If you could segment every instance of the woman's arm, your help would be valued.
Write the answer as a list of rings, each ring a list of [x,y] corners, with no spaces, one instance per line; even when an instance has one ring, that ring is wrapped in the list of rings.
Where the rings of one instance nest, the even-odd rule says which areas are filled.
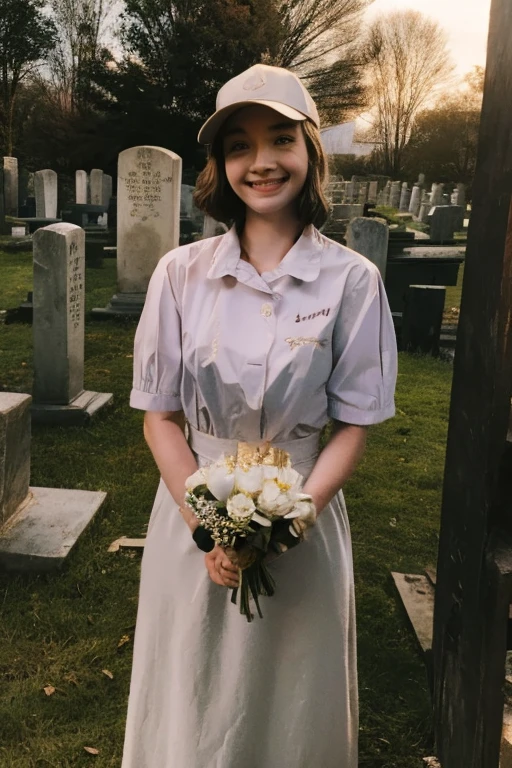
[[[152,453],[165,485],[180,508],[183,518],[193,532],[198,523],[194,514],[184,503],[186,479],[198,469],[197,463],[184,435],[185,420],[183,411],[163,412],[146,411],[144,419],[144,435],[147,443]]]
[[[320,454],[311,473],[304,486],[303,492],[311,495],[318,512],[325,508],[332,498],[342,487],[351,475],[362,458],[366,443],[367,427],[333,421],[333,433],[331,438]]]

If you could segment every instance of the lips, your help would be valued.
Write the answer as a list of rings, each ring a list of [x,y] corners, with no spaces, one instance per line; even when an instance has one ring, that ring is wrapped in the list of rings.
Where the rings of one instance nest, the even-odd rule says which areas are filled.
[[[275,188],[279,186],[288,180],[289,176],[284,177],[273,179],[266,179],[261,181],[253,182],[249,181],[245,183],[252,188],[262,190]]]

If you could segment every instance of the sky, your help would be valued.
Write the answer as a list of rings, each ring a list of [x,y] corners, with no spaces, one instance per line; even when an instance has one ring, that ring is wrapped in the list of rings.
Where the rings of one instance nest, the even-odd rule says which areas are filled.
[[[413,9],[435,20],[442,26],[449,36],[448,44],[456,67],[456,75],[463,75],[471,70],[474,65],[485,66],[487,38],[491,0],[375,0],[367,12],[367,20],[371,19],[376,15],[394,10]]]

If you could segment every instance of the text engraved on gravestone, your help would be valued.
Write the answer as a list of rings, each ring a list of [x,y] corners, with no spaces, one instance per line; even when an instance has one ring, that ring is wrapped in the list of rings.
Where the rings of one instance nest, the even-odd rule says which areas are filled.
[[[81,267],[81,260],[78,254],[78,246],[76,242],[71,242],[69,247],[68,260],[68,288],[69,292],[68,311],[70,320],[74,329],[78,328],[80,324],[82,309],[83,281],[83,275]]]
[[[125,182],[131,209],[130,216],[138,218],[144,221],[159,218],[161,214],[156,205],[162,201],[162,185],[171,183],[172,177],[163,178],[160,171],[153,170],[152,155],[151,151],[146,149],[140,149],[137,153],[136,169],[129,172]]]

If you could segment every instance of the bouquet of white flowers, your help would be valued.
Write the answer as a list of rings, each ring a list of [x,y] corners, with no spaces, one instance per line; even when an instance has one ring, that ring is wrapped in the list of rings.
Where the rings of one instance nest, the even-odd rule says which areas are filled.
[[[282,553],[302,540],[306,529],[316,521],[316,511],[311,496],[301,492],[303,477],[292,468],[289,454],[268,444],[238,443],[237,456],[223,456],[210,465],[200,469],[186,480],[186,502],[198,518],[203,533],[211,537],[211,549],[216,544],[225,548],[240,570],[240,611],[250,622],[253,618],[250,608],[250,595],[254,600],[258,613],[262,617],[259,601],[261,595],[272,596],[275,591],[275,583],[264,562],[266,555],[271,552]],[[232,602],[236,604],[238,589],[233,589]]]

